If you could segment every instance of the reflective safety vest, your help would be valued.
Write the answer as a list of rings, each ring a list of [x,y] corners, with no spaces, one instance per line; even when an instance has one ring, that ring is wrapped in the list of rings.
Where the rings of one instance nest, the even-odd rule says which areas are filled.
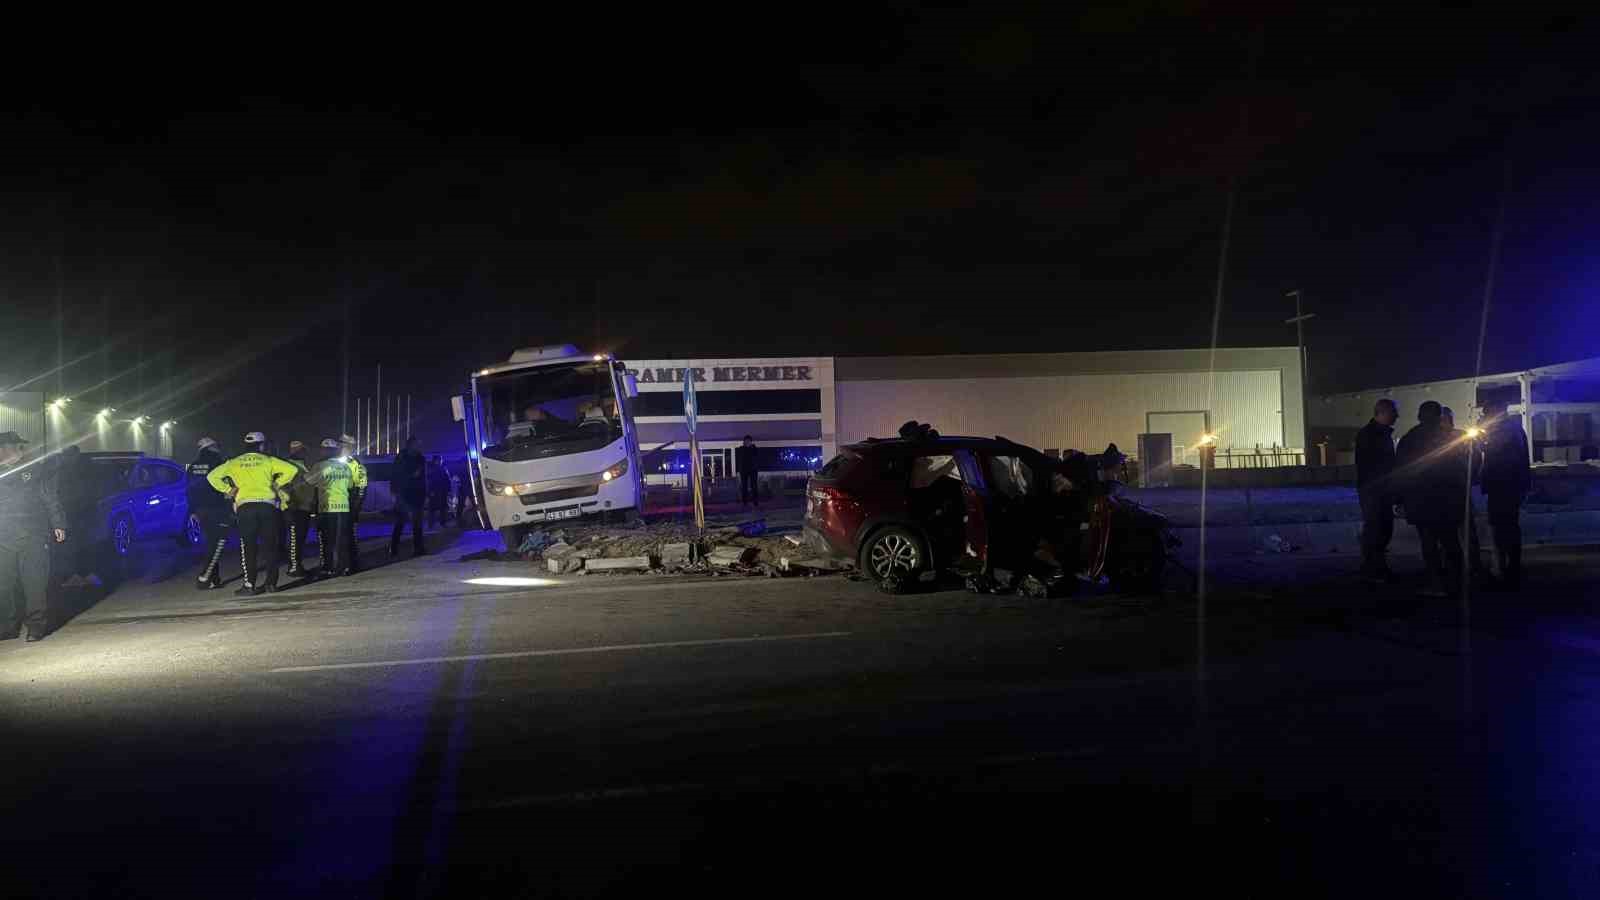
[[[239,491],[234,498],[234,509],[248,503],[268,503],[275,507],[279,505],[278,487],[286,484],[300,471],[293,464],[275,457],[255,452],[246,452],[212,469],[206,476],[207,482],[218,491],[225,494],[231,490],[227,480]]]
[[[354,491],[364,493],[368,486],[368,474],[366,468],[353,456],[352,456],[345,459],[352,472],[351,486]]]
[[[307,477],[308,482],[319,488],[318,511],[322,513],[345,513],[350,511],[350,496],[353,478],[353,473],[348,461],[340,458],[330,458],[319,462],[310,472]]]

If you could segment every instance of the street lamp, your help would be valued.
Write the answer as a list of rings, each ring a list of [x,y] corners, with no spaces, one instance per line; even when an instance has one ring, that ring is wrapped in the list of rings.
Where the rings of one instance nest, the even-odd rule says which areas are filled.
[[[71,398],[63,397],[59,397],[50,403],[49,406],[52,410],[59,411],[63,410],[67,404],[72,403]]]
[[[116,412],[116,408],[108,407],[101,410],[96,417],[98,419],[106,419]]]
[[[160,430],[164,431],[168,431],[177,424],[176,420],[171,420],[161,423]]]

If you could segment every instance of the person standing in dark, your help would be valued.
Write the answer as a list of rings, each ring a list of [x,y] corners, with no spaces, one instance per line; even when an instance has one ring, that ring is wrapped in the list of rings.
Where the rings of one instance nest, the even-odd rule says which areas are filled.
[[[1387,560],[1387,553],[1393,534],[1394,518],[1393,514],[1394,496],[1392,480],[1396,459],[1396,451],[1393,433],[1399,410],[1391,399],[1380,399],[1375,405],[1372,419],[1357,434],[1355,448],[1359,497],[1362,516],[1361,544],[1363,577],[1375,581],[1386,581],[1392,577]]]
[[[409,437],[394,462],[390,482],[395,501],[395,522],[391,536],[389,555],[391,559],[398,556],[401,539],[408,519],[412,525],[414,557],[426,554],[424,543],[424,506],[427,494],[426,485],[426,459],[417,449],[417,438]]]
[[[1453,432],[1442,427],[1442,405],[1429,400],[1419,407],[1419,424],[1408,432],[1398,445],[1395,475],[1407,519],[1416,527],[1430,581],[1421,596],[1437,598],[1447,596],[1461,584],[1465,559],[1461,538],[1467,488],[1465,458],[1456,449]]]
[[[300,471],[280,492],[280,498],[283,503],[288,561],[287,576],[293,578],[305,577],[308,573],[303,564],[308,549],[312,520],[319,510],[318,489],[307,480],[310,470],[307,449],[303,442],[295,440],[289,443],[289,452],[286,459]]]
[[[221,573],[222,557],[230,530],[235,526],[233,510],[226,496],[213,489],[206,477],[225,461],[220,445],[211,437],[203,437],[197,443],[198,451],[194,460],[186,468],[186,493],[189,511],[200,524],[203,536],[206,564],[196,581],[197,590],[220,589],[223,584]]]
[[[1484,442],[1484,463],[1481,486],[1486,499],[1501,588],[1514,591],[1520,588],[1522,536],[1520,525],[1520,508],[1532,486],[1532,479],[1528,441],[1520,420],[1507,415],[1504,402],[1491,406],[1487,411],[1490,416]]]
[[[760,506],[758,473],[759,475],[758,449],[753,437],[747,433],[744,437],[741,445],[735,449],[735,464],[739,473],[741,503],[746,506],[753,505]]]
[[[92,523],[97,506],[96,486],[91,464],[76,445],[70,445],[61,452],[56,465],[55,477],[57,496],[67,518],[67,530],[75,538],[62,546],[60,573],[66,576],[63,587],[75,587],[96,581],[93,571],[93,546],[87,538],[94,533]]]
[[[450,486],[449,476],[444,466],[442,456],[435,455],[430,461],[426,470],[426,481],[428,504],[432,527],[439,528],[443,527],[447,511]]]
[[[1484,563],[1480,538],[1478,534],[1475,505],[1470,503],[1470,489],[1465,504],[1464,530],[1467,542],[1467,559],[1474,582],[1487,584],[1492,580]],[[1468,464],[1465,456],[1472,455],[1470,473],[1474,479],[1481,478],[1482,466],[1482,449],[1473,437],[1457,429],[1453,409],[1443,405],[1441,412],[1441,427],[1450,434],[1451,443],[1462,445],[1463,457],[1460,461],[1463,466]]]
[[[23,448],[29,443],[14,431],[0,432],[0,640],[18,637],[25,625],[27,642],[42,640],[49,631],[48,594],[51,571],[51,538],[59,545],[68,539],[66,515],[58,499],[55,482],[37,463],[23,462]],[[15,591],[21,586],[21,598]]]

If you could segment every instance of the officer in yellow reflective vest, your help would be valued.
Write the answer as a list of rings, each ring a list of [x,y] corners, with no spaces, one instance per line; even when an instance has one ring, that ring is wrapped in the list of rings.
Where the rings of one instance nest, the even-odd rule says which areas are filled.
[[[328,437],[321,442],[323,459],[310,469],[306,476],[306,482],[318,490],[318,523],[321,558],[319,577],[327,578],[351,574],[346,538],[349,532],[350,504],[352,472],[347,460],[342,456],[339,441]]]
[[[251,432],[244,437],[245,452],[213,468],[205,477],[215,490],[228,495],[233,505],[240,539],[245,582],[235,593],[241,596],[256,596],[277,590],[278,568],[278,538],[282,525],[279,507],[279,483],[286,485],[299,471],[292,464],[261,452],[266,438],[261,432]],[[261,551],[265,551],[265,566],[259,566]],[[258,581],[257,575],[264,568],[264,578]]]
[[[351,469],[350,511],[346,523],[345,547],[347,548],[349,562],[348,571],[351,575],[360,570],[359,547],[357,536],[357,527],[368,485],[368,473],[364,466],[356,457],[356,439],[345,433],[340,439],[340,453]]]

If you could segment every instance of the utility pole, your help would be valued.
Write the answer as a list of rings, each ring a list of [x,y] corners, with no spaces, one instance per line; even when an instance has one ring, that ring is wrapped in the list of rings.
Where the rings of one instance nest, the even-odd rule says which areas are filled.
[[[1306,314],[1302,312],[1302,292],[1298,289],[1287,292],[1286,296],[1295,299],[1295,317],[1285,320],[1285,324],[1294,324],[1297,331],[1297,347],[1301,370],[1301,409],[1303,433],[1302,447],[1305,463],[1309,464],[1310,457],[1309,396],[1309,369],[1303,330],[1305,321],[1315,317],[1316,313]]]
[[[348,434],[348,419],[350,399],[350,341],[352,321],[351,316],[351,291],[347,274],[344,286],[344,315],[341,358],[342,362],[341,420],[340,435]]]

